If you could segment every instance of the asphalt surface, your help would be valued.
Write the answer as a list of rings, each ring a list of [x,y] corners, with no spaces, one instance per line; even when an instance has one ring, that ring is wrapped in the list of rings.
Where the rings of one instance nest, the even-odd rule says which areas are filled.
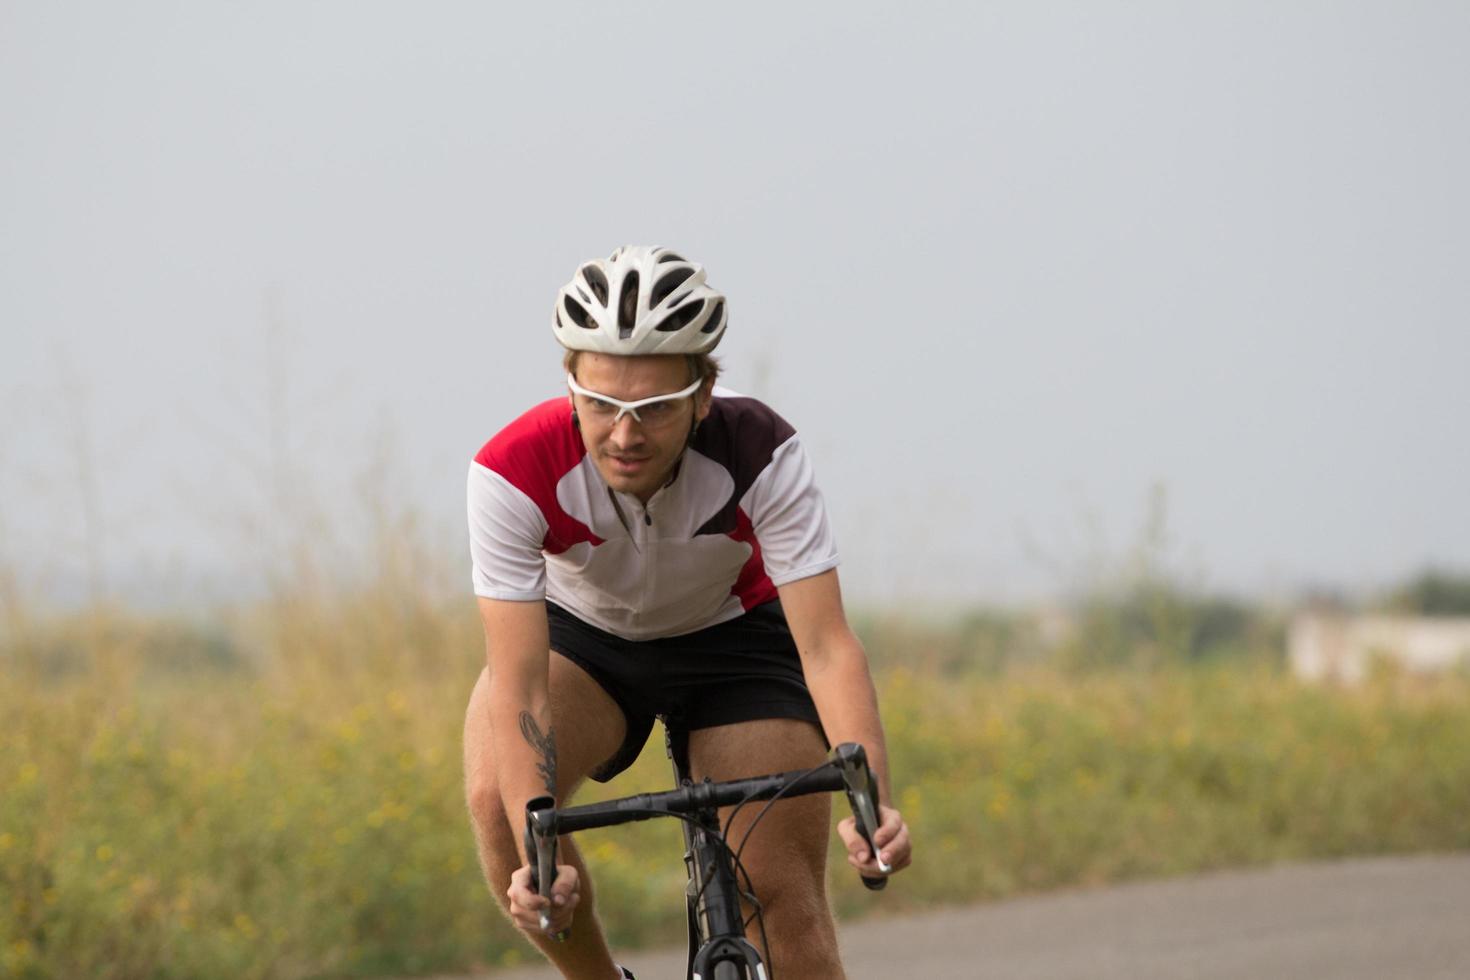
[[[1357,860],[1236,872],[1045,895],[896,919],[873,919],[847,925],[840,933],[849,980],[981,980],[986,977],[1016,980],[1222,980],[1288,978],[1463,980],[1470,977],[1470,854]],[[682,978],[686,953],[682,949],[650,953],[629,952],[621,959],[642,980]],[[494,980],[557,980],[556,972],[540,968],[497,972]]]

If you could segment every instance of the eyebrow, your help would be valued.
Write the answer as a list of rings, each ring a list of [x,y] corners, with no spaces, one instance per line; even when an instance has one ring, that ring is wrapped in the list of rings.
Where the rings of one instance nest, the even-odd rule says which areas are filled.
[[[600,400],[619,407],[630,409],[640,407],[660,401],[687,397],[693,394],[704,380],[697,379],[682,390],[654,395],[639,399],[631,400],[621,399],[581,386],[569,371],[567,377],[568,383],[574,393]]]

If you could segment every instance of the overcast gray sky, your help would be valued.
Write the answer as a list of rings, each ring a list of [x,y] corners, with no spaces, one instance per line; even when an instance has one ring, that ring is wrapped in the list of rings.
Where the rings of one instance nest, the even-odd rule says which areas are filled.
[[[1058,588],[1092,551],[1127,552],[1155,485],[1164,487],[1176,560],[1210,586],[1255,593],[1384,582],[1429,562],[1470,567],[1470,329],[1470,5],[1462,3],[1036,3],[897,4],[79,3],[0,1],[0,559],[61,592],[98,556],[112,591],[129,596],[203,581],[246,588],[257,573],[242,517],[269,513],[272,473],[353,528],[362,498],[380,492],[409,505],[469,580],[462,519],[465,467],[479,445],[522,409],[561,390],[549,318],[556,290],[580,262],[626,243],[667,244],[702,262],[731,305],[723,348],[730,386],[766,397],[804,433],[833,512],[849,591],[862,598],[1017,599]]]

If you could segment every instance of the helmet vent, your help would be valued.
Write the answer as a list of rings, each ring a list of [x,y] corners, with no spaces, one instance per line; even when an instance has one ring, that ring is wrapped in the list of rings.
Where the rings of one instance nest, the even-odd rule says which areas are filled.
[[[671,332],[683,329],[695,320],[707,305],[703,299],[682,307],[672,312],[658,325],[656,329],[663,332]]]
[[[556,341],[570,351],[596,351],[613,356],[676,355],[709,351],[717,345],[728,324],[728,304],[723,294],[709,286],[703,266],[662,245],[623,245],[606,258],[584,258],[556,296],[552,326]]]
[[[628,273],[623,280],[619,304],[618,317],[618,325],[619,339],[626,339],[631,336],[636,318],[636,310],[639,285],[639,276],[636,270]]]
[[[701,328],[701,332],[707,334],[712,333],[719,329],[723,324],[724,316],[724,300],[719,300],[716,304],[707,323]]]
[[[597,298],[599,304],[604,307],[608,306],[609,290],[609,285],[606,277],[602,270],[595,265],[589,264],[581,270],[583,277]]]
[[[694,270],[691,266],[670,271],[657,280],[650,296],[650,307],[656,307],[680,285],[694,274]]]
[[[578,326],[585,329],[596,329],[596,324],[592,322],[586,310],[569,295],[564,295],[563,300],[563,305],[570,319]]]

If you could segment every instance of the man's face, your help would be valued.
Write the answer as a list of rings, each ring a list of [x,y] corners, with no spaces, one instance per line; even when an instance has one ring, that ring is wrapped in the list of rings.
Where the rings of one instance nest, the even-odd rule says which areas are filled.
[[[693,395],[674,402],[652,405],[638,410],[641,422],[629,412],[614,420],[618,412],[606,403],[577,393],[569,396],[578,416],[583,443],[605,482],[616,491],[633,494],[645,503],[666,483],[686,443],[692,423],[708,416],[711,384],[705,384]],[[585,351],[577,359],[575,380],[581,388],[627,402],[675,393],[689,386],[690,376],[684,356],[614,356]]]

